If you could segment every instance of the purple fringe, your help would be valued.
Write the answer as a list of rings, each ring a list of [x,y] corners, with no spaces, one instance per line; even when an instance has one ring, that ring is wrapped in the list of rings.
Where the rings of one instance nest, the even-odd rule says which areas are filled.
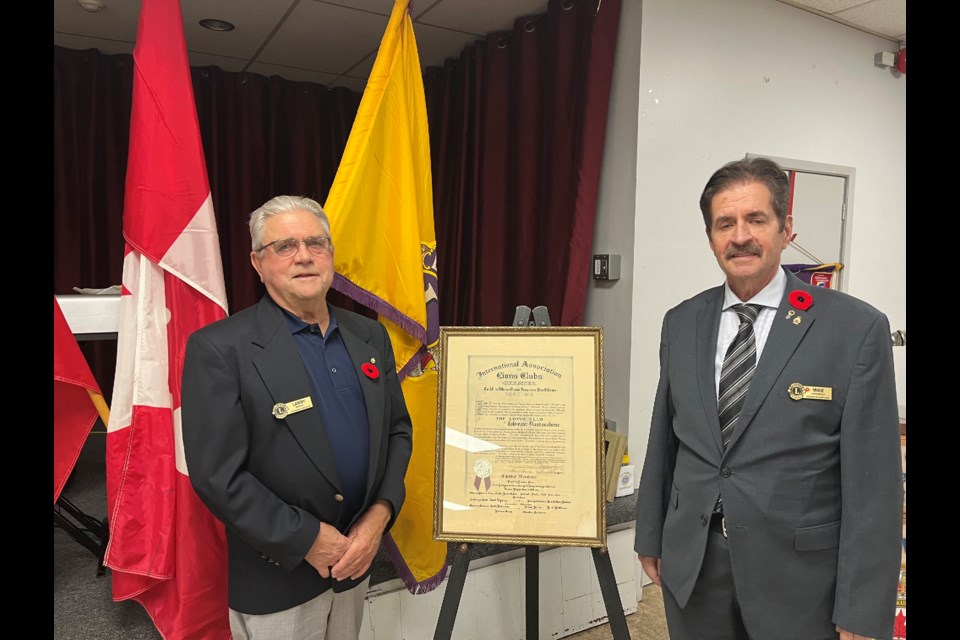
[[[425,594],[439,587],[445,579],[449,566],[445,560],[443,565],[439,572],[433,576],[419,582],[414,578],[389,532],[382,540],[384,546],[395,567],[399,577],[409,592],[414,595]]]
[[[372,294],[337,272],[331,287],[357,302],[371,309],[380,315],[384,316],[422,343],[426,343],[426,332],[425,328],[409,317],[399,311],[381,298]]]

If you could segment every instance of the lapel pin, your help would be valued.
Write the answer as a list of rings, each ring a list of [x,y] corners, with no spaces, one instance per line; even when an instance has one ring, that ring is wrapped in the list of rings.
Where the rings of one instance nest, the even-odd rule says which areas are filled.
[[[796,315],[796,311],[791,309],[791,310],[788,311],[786,318],[788,319]]]
[[[362,371],[369,379],[374,380],[378,379],[379,375],[379,371],[377,367],[373,364],[369,363],[364,363],[360,366]]]
[[[793,324],[795,325],[799,325],[801,322],[802,318],[798,316],[793,319]]]

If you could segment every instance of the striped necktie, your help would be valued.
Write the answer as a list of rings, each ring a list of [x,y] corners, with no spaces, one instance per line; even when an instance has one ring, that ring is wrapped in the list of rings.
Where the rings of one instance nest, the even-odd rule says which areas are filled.
[[[756,344],[753,326],[762,306],[754,304],[738,304],[733,307],[740,319],[739,331],[727,351],[722,365],[718,396],[719,417],[724,449],[728,446],[734,432],[756,365]]]
[[[756,364],[756,344],[753,325],[759,314],[761,305],[738,304],[733,307],[740,319],[738,332],[727,351],[722,365],[718,393],[718,406],[723,446],[725,450],[732,437]],[[714,508],[715,513],[724,513],[722,496],[719,496]]]

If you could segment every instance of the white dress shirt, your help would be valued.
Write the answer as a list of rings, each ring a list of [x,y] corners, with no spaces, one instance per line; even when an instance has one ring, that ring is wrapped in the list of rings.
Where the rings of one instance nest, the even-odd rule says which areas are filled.
[[[776,311],[780,304],[786,287],[786,274],[780,267],[771,282],[747,302],[751,304],[763,305],[754,324],[757,363],[759,363],[763,348],[770,331]],[[718,395],[721,371],[727,350],[738,332],[740,321],[738,314],[733,309],[734,305],[744,303],[732,291],[726,281],[724,287],[725,293],[718,334],[717,349],[715,356],[715,389]]]

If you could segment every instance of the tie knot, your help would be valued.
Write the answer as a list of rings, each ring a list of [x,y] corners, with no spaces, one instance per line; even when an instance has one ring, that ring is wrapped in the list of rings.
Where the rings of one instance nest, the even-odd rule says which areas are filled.
[[[741,323],[748,323],[753,324],[757,318],[762,307],[761,305],[751,304],[737,304],[733,308],[740,318]]]

